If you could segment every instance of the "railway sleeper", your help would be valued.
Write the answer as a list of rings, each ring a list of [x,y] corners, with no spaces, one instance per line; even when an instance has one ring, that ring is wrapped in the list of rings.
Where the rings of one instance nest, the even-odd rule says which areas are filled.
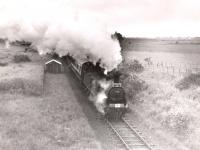
[[[148,148],[144,147],[131,147],[133,148],[129,148],[129,150],[150,150]]]
[[[129,146],[145,146],[146,148],[146,145],[142,143],[135,143],[133,144],[126,144]]]
[[[124,128],[120,128],[117,130],[126,130],[124,131],[131,130],[129,128],[125,127]]]
[[[132,131],[129,132],[125,131],[127,132],[120,131],[122,132],[118,131],[120,135],[124,136],[128,135],[129,136],[130,135],[136,137],[138,136],[134,134],[129,133]]]
[[[137,142],[142,142],[138,139],[128,138],[124,138],[122,137],[124,141],[128,142],[126,143]]]
[[[144,144],[143,142],[138,139],[136,140],[123,140],[128,144],[133,144],[137,143]]]
[[[124,139],[125,138],[136,138],[136,136],[120,136]]]

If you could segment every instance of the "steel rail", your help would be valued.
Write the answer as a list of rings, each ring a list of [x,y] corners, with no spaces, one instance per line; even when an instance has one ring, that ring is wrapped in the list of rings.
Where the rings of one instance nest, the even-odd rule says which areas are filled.
[[[107,122],[111,128],[115,133],[120,140],[121,140],[123,144],[126,148],[128,150],[130,150],[129,146],[128,146],[121,136],[116,130],[113,126],[112,123],[110,123],[107,119]]]
[[[133,128],[127,120],[128,119],[122,118],[121,123],[125,125],[126,126],[122,128],[125,129],[126,129],[126,128],[130,130],[131,131],[132,131],[133,137],[134,135],[133,139],[126,140],[123,138],[131,138],[132,136],[124,136],[124,137],[119,133],[121,132],[117,131],[117,125],[115,128],[115,124],[111,122],[107,119],[106,120],[107,123],[111,128],[123,144],[127,150],[129,150],[134,149],[130,147],[133,146],[142,146],[146,147],[146,149],[150,150],[154,150],[150,144],[141,136],[137,130]],[[142,143],[133,144],[129,144],[126,142],[136,141],[138,140],[138,141]]]
[[[142,142],[147,146],[149,150],[153,150],[152,146],[148,143],[145,141],[145,139],[141,136],[140,135],[138,132],[139,131],[137,131],[131,126],[129,122],[126,122],[128,121],[124,118],[122,118],[123,122],[125,122],[129,128],[133,131]]]

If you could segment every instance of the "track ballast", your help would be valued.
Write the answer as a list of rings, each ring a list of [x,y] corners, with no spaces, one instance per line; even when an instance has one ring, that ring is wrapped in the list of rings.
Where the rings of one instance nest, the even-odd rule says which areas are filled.
[[[141,136],[141,132],[137,130],[137,129],[131,122],[131,121],[125,118],[123,118],[119,120],[113,120],[107,119],[107,122],[108,124],[114,132],[124,145],[125,149],[130,150],[154,150],[156,149],[154,145],[150,145],[145,139],[145,138]]]

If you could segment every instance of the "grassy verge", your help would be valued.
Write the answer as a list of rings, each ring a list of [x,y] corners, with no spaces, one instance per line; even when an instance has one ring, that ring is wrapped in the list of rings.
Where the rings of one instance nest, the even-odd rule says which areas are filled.
[[[45,78],[45,86],[46,84],[45,92],[45,96],[43,105],[42,105],[44,112],[43,114],[48,121],[50,123],[46,123],[52,125],[51,132],[47,134],[60,144],[60,146],[68,147],[68,149],[100,149],[100,145],[98,141],[96,139],[93,131],[88,123],[88,122],[77,101],[73,91],[69,85],[70,85],[68,80],[65,75],[61,74],[62,75],[47,74]]]

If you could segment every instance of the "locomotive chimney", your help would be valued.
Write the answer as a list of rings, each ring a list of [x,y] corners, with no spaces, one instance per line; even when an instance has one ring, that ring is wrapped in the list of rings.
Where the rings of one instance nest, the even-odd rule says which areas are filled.
[[[114,83],[119,83],[120,82],[120,78],[121,74],[118,70],[115,70],[114,73],[113,77],[114,79]]]

